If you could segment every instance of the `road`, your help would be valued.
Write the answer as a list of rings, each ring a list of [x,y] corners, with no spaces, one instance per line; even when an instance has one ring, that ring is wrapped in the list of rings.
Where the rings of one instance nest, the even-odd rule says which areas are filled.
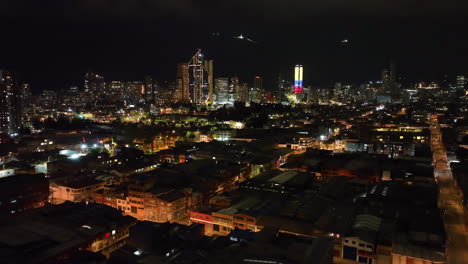
[[[466,212],[462,202],[461,192],[457,187],[454,181],[447,157],[446,151],[442,141],[442,136],[439,124],[437,120],[437,116],[432,116],[431,123],[431,146],[433,154],[434,174],[439,187],[439,207],[442,211],[447,237],[447,264],[468,264],[468,234],[466,224]]]

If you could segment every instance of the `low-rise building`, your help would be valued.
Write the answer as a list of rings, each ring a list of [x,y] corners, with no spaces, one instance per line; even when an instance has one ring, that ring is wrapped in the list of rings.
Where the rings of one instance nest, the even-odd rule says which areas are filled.
[[[25,211],[44,206],[47,202],[49,195],[49,181],[46,179],[44,174],[21,174],[2,178],[0,178],[0,217],[20,214]]]
[[[0,249],[2,253],[2,263],[9,264],[23,263],[22,264],[56,263],[60,260],[65,260],[78,251],[85,250],[100,253],[106,256],[124,245],[129,235],[129,228],[137,222],[131,216],[122,216],[119,211],[108,206],[97,204],[87,204],[67,202],[59,205],[48,205],[33,211],[26,216],[20,216],[11,221],[2,222],[0,229]]]
[[[94,193],[103,188],[109,182],[100,181],[88,176],[87,176],[70,179],[70,178],[57,179],[50,183],[50,199],[51,203],[60,203],[65,201],[80,202],[84,201],[88,201],[92,199]]]

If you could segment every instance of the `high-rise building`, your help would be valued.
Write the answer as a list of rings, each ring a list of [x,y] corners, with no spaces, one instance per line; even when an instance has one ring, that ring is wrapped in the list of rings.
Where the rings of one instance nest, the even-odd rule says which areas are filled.
[[[3,72],[0,71],[0,132],[9,132],[10,116],[10,99],[11,93],[10,89],[8,89],[5,83],[5,79],[3,76]]]
[[[28,120],[30,120],[31,116],[31,108],[32,106],[31,101],[32,95],[29,84],[27,83],[23,83],[21,86],[22,113],[23,117],[23,121]]]
[[[56,107],[57,99],[57,94],[55,91],[49,90],[43,90],[41,94],[39,95],[38,106],[45,110],[50,110]]]
[[[214,81],[213,76],[213,60],[205,60],[204,56],[200,49],[196,53],[190,60],[188,64],[189,72],[189,93],[191,102],[197,104],[212,104],[213,102]]]
[[[390,95],[398,97],[400,94],[400,86],[397,81],[396,68],[395,64],[393,61],[390,65],[390,69],[384,69],[382,72],[382,92],[392,94]]]
[[[207,103],[211,105],[212,103],[213,105],[213,97],[214,85],[213,78],[214,80],[213,71],[213,60],[208,60],[204,61],[204,67],[208,75],[207,82],[208,92]]]
[[[236,97],[238,93],[240,88],[239,79],[238,77],[232,77],[230,80],[228,96],[228,101],[231,105],[232,104],[237,100],[237,97]]]
[[[196,104],[200,104],[204,103],[205,94],[204,93],[204,84],[205,86],[204,77],[204,56],[200,49],[199,49],[191,59],[188,66],[191,70],[190,81],[190,97],[192,102]]]
[[[215,81],[215,89],[216,101],[215,99],[216,104],[227,104],[228,102],[229,89],[229,85],[228,78],[216,78]]]
[[[18,85],[17,81],[11,73],[4,71],[0,71],[0,131],[12,134],[17,133],[22,124],[23,120],[23,98],[22,89]]]
[[[122,85],[122,91],[123,89],[122,95],[122,99],[126,101],[130,104],[136,104],[140,102],[143,98],[145,89],[144,86],[143,82],[139,81],[135,81],[131,82],[123,82]]]
[[[294,75],[294,92],[295,94],[304,92],[303,91],[303,66],[301,65],[297,65],[295,66]]]
[[[342,97],[342,83],[338,82],[336,82],[334,86],[334,92],[333,90],[334,95],[333,96],[334,100],[340,100]]]
[[[259,103],[262,101],[263,97],[263,84],[262,77],[260,76],[255,76],[254,81],[254,85],[250,92],[249,93],[249,100],[253,102]]]
[[[178,63],[177,66],[176,82],[178,95],[177,96],[177,101],[182,102],[189,102],[190,100],[189,85],[189,64],[187,63]]]
[[[244,102],[245,103],[249,101],[249,87],[247,83],[243,83],[243,84],[239,86],[239,88],[236,92],[236,101]]]
[[[149,75],[146,75],[145,77],[144,90],[144,99],[146,103],[155,101],[154,86],[153,78]]]
[[[455,89],[458,90],[464,90],[468,82],[468,78],[467,78],[463,75],[459,75],[458,77],[457,75]]]
[[[85,75],[84,82],[84,89],[85,93],[89,96],[91,100],[96,100],[100,99],[103,95],[106,95],[106,87],[105,83],[104,78],[102,75],[91,72],[87,72]]]

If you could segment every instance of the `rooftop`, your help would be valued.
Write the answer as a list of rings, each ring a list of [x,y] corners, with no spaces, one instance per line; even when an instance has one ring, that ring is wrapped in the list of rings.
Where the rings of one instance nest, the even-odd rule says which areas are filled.
[[[50,205],[33,211],[29,214],[16,218],[12,221],[3,221],[0,230],[0,251],[2,254],[2,263],[19,263],[26,264],[41,263],[61,255],[68,251],[80,248],[87,245],[97,237],[111,231],[115,228],[134,224],[134,219],[129,216],[122,216],[119,211],[108,206],[97,204],[83,204],[66,202],[60,205]]]

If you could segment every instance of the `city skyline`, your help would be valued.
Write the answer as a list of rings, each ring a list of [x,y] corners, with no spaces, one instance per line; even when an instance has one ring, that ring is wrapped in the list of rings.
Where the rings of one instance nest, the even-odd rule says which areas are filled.
[[[468,62],[468,1],[348,0],[234,0],[78,0],[56,1],[0,0],[0,250],[3,264],[135,264],[139,263],[256,264],[468,264]]]
[[[399,2],[380,5],[387,8],[377,8],[378,4],[370,5],[365,1],[358,2],[355,9],[344,9],[352,4],[336,3],[338,11],[329,8],[327,4],[317,9],[325,12],[320,14],[309,8],[297,13],[297,21],[289,19],[291,11],[297,11],[300,1],[296,0],[290,7],[283,7],[284,22],[273,10],[280,10],[278,2],[259,10],[260,19],[254,20],[250,15],[253,9],[245,3],[238,3],[240,7],[232,12],[225,12],[226,8],[203,0],[197,7],[204,16],[178,15],[177,8],[172,15],[149,15],[154,9],[152,4],[144,12],[139,4],[127,4],[136,7],[128,10],[129,14],[118,16],[123,9],[117,4],[106,11],[100,6],[86,17],[84,11],[90,3],[57,5],[53,4],[46,10],[35,10],[13,2],[8,13],[0,17],[2,24],[1,34],[9,37],[9,41],[1,42],[0,67],[21,73],[20,77],[30,84],[33,91],[64,89],[80,81],[82,74],[89,70],[100,72],[110,80],[139,80],[148,74],[159,80],[175,80],[174,64],[186,61],[200,47],[216,64],[215,77],[236,76],[249,81],[255,75],[263,75],[266,87],[271,87],[279,73],[288,73],[291,66],[303,64],[309,85],[324,85],[336,82],[359,82],[379,79],[382,71],[392,60],[396,62],[398,71],[408,82],[439,81],[446,75],[453,76],[467,74],[468,69],[465,63],[468,57],[468,38],[463,32],[465,5],[454,7],[448,3],[427,2],[424,9],[409,5],[398,14]],[[436,7],[445,6],[443,14],[435,15]],[[367,4],[363,13],[352,11]],[[63,11],[70,16],[57,16],[58,11]],[[321,5],[310,3],[307,7]],[[75,14],[70,8],[77,7]],[[244,19],[235,19],[236,14]],[[155,7],[162,1],[155,1]]]

